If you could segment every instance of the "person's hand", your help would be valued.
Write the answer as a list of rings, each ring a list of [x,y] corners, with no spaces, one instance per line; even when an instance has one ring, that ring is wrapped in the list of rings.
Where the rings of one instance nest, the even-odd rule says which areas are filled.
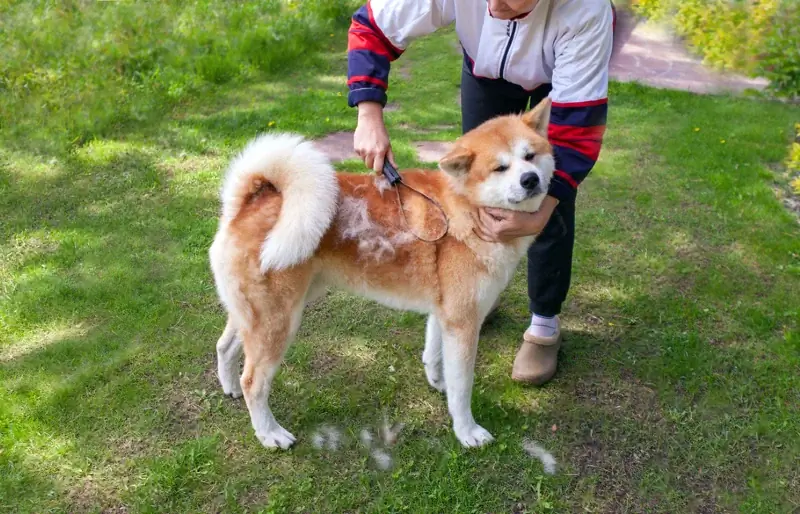
[[[493,208],[479,208],[474,231],[478,237],[487,242],[507,242],[516,238],[539,234],[547,224],[558,202],[554,197],[547,196],[541,205],[540,209],[533,213]]]
[[[354,136],[354,149],[357,155],[364,160],[365,165],[378,173],[382,172],[384,160],[388,158],[391,163],[396,167],[387,131],[383,119],[383,113],[381,104],[376,102],[363,102],[358,104],[358,121]]]

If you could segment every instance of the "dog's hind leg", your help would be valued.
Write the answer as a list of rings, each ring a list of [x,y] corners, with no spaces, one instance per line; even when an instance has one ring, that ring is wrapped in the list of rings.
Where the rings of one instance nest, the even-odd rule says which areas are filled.
[[[242,395],[242,391],[239,378],[239,365],[242,352],[242,342],[240,337],[238,336],[236,328],[229,317],[225,328],[216,345],[218,365],[218,375],[224,394],[239,399]]]
[[[300,325],[308,281],[302,286],[298,287],[298,283],[303,283],[303,277],[295,281],[284,281],[284,287],[270,288],[269,294],[260,297],[259,307],[254,313],[254,317],[250,326],[241,330],[245,357],[241,383],[244,396],[251,418],[252,425],[259,440],[266,447],[288,449],[295,441],[295,437],[277,422],[269,406],[269,399],[272,383],[286,351]]]
[[[474,369],[477,350],[479,327],[473,319],[463,318],[449,322],[442,322],[443,367],[447,395],[448,409],[453,420],[453,428],[456,436],[464,447],[474,447],[486,444],[493,440],[492,435],[486,430],[475,422],[471,409],[471,401],[474,378]]]
[[[422,360],[428,382],[435,389],[443,393],[445,392],[445,383],[442,366],[442,332],[440,324],[435,315],[431,314],[428,318],[426,325],[425,342],[425,347],[422,356]]]

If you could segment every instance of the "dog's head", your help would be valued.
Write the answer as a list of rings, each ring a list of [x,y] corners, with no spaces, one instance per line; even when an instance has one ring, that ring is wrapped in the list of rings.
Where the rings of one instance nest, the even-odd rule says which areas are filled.
[[[550,114],[551,101],[547,98],[525,114],[503,116],[491,119],[459,138],[449,152],[439,162],[440,169],[449,174],[455,187],[476,206],[501,208],[532,212],[538,209],[547,192],[555,166],[552,149],[547,139],[547,130]]]

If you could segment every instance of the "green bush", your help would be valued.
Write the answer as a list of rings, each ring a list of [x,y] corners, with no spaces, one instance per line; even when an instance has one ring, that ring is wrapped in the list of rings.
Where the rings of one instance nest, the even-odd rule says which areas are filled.
[[[332,30],[346,25],[356,5],[351,1],[311,0],[262,0],[242,3],[217,0],[142,2],[98,2],[87,0],[7,0],[0,5],[0,132],[21,143],[31,138],[62,144],[80,142],[105,133],[121,124],[163,112],[169,106],[217,84],[255,79],[264,80],[270,75],[302,63],[329,42]]]
[[[771,85],[774,90],[785,93],[786,96],[800,97],[800,4],[787,2],[780,7],[769,28],[758,64],[757,71],[771,81]]]
[[[646,17],[656,19],[668,19],[678,34],[685,38],[690,47],[702,56],[707,63],[720,68],[739,71],[753,76],[759,75],[771,80],[770,88],[779,96],[800,97],[800,5],[793,0],[634,0],[632,4],[635,11]]]
[[[792,144],[786,162],[787,171],[790,178],[790,184],[793,194],[800,196],[800,123],[795,124],[795,140]]]

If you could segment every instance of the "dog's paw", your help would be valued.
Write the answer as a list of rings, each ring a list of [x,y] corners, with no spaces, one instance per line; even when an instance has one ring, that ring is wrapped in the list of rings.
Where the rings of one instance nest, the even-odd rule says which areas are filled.
[[[227,387],[224,383],[222,388],[225,395],[235,399],[241,398],[243,396],[243,392],[241,386],[237,380],[235,382]]]
[[[482,427],[476,424],[471,424],[473,425],[461,428],[454,428],[455,434],[458,439],[464,447],[479,447],[487,444],[494,440],[493,436],[486,430]]]
[[[288,449],[295,443],[296,439],[292,434],[276,423],[271,430],[255,433],[262,445],[268,448],[275,448]]]
[[[242,397],[243,393],[239,377],[237,373],[228,369],[224,366],[219,366],[217,373],[220,384],[224,394],[235,399]]]
[[[445,383],[441,367],[441,362],[433,364],[427,364],[423,363],[427,380],[430,386],[441,393],[446,393],[446,383]]]

